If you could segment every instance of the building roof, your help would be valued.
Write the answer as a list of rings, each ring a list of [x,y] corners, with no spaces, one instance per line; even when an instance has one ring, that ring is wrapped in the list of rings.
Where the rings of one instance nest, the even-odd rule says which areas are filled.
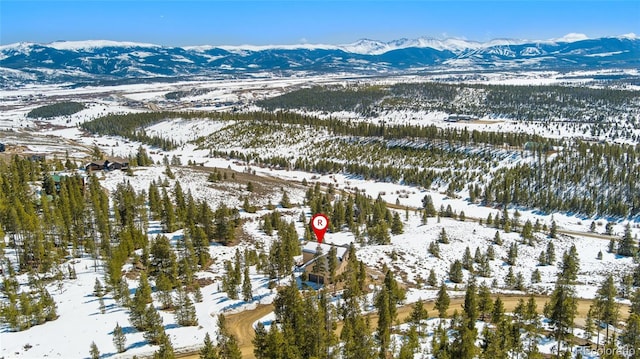
[[[310,241],[305,244],[302,249],[302,252],[311,254],[315,256],[318,246],[320,246],[322,250],[322,254],[327,255],[332,246],[336,248],[336,255],[339,260],[342,260],[346,254],[348,250],[348,248],[341,246],[333,245],[325,243],[319,244],[316,242]]]

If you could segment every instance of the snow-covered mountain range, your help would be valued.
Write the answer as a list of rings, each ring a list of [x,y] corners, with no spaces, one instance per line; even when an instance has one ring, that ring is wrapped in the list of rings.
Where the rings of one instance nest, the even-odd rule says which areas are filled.
[[[447,39],[441,40],[429,38],[403,39],[386,42],[364,39],[348,45],[322,45],[314,44],[259,46],[205,46],[171,47],[140,43],[105,41],[61,41],[48,44],[22,43],[0,46],[0,85],[4,87],[27,83],[112,81],[163,77],[167,78],[227,75],[239,76],[266,72],[289,73],[299,71],[314,73],[330,73],[335,72],[380,74],[427,71],[440,69],[469,70],[521,69],[557,70],[624,68],[640,68],[640,38],[634,34],[593,39],[580,34],[570,34],[562,38],[542,41],[499,39],[486,42],[478,42],[459,39]]]

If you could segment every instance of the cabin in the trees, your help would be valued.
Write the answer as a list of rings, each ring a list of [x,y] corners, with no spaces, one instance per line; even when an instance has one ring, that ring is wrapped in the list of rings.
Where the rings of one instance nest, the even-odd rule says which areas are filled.
[[[93,162],[86,165],[85,169],[87,172],[103,170],[107,171],[120,170],[126,170],[130,167],[128,162],[122,162],[105,160],[104,163],[99,163]]]
[[[33,162],[43,162],[46,160],[46,156],[43,154],[32,154],[29,156],[29,160]]]
[[[454,115],[450,115],[443,121],[448,122],[453,122],[466,121],[470,121],[477,120],[477,118],[473,116],[469,115],[453,114]]]
[[[303,268],[308,273],[309,281],[323,284],[330,281],[329,280],[328,253],[332,247],[336,249],[336,276],[337,276],[344,272],[347,266],[348,256],[348,249],[347,247],[324,243],[320,244],[316,242],[308,242],[302,247],[303,261]],[[323,260],[324,270],[321,270],[316,263],[317,260]]]
[[[103,165],[98,163],[93,162],[91,163],[90,163],[85,166],[85,170],[88,172],[94,171],[98,171],[103,169]]]
[[[105,161],[105,163],[104,168],[110,171],[117,170],[127,170],[129,166],[129,162],[113,162]]]

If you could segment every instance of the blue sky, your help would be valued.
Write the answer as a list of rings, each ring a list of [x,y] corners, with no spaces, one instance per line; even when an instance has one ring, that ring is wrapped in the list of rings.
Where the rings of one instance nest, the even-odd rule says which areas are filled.
[[[6,44],[23,41],[44,43],[59,40],[79,40],[100,39],[143,42],[172,46],[197,45],[254,45],[307,43],[339,44],[350,43],[363,38],[387,41],[402,38],[433,37],[437,38],[456,37],[471,40],[484,41],[496,38],[543,39],[557,38],[569,33],[583,33],[590,37],[611,36],[632,33],[640,34],[640,1],[628,0],[594,1],[587,0],[557,1],[546,0],[532,1],[507,0],[497,1],[418,1],[306,1],[204,1],[98,1],[92,0],[60,1],[0,0],[0,44]]]

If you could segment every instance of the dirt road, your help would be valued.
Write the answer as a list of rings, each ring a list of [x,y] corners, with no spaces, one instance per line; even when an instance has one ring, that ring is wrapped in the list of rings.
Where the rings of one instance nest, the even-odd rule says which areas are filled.
[[[227,316],[227,325],[229,329],[238,339],[243,358],[255,359],[252,342],[254,335],[253,323],[274,310],[273,305],[260,305],[255,309]],[[577,325],[582,325],[593,300],[579,299],[578,304]],[[521,298],[527,300],[529,296],[500,296],[504,304],[506,312],[512,312],[515,308]],[[397,319],[400,323],[405,322],[413,309],[413,305],[406,305],[398,308],[397,314]],[[462,311],[463,298],[452,298],[448,313],[450,316],[455,310]],[[542,312],[545,303],[549,297],[537,296],[536,300],[538,312]],[[428,301],[426,307],[431,318],[437,313],[433,301]],[[628,306],[624,305],[620,307],[621,320],[628,318]],[[374,314],[369,315],[372,331],[377,325],[378,316]],[[195,359],[200,358],[196,352],[192,354],[187,354],[177,357],[188,359]],[[337,324],[337,335],[342,331],[342,321]]]
[[[241,350],[243,358],[254,358],[252,341],[255,333],[254,331],[253,324],[254,323],[274,310],[273,305],[259,305],[256,309],[249,311],[245,311],[227,316],[226,321],[227,326],[231,333],[238,338],[239,346]]]

